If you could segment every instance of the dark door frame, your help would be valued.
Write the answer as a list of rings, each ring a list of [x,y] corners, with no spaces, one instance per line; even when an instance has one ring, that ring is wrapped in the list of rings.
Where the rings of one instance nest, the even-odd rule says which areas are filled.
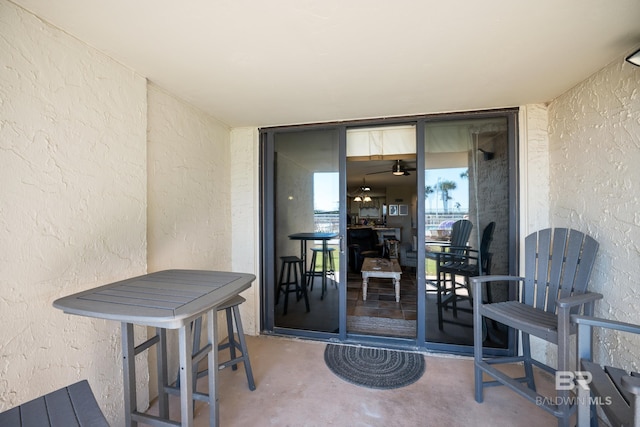
[[[518,274],[518,231],[519,185],[518,162],[518,108],[501,109],[460,113],[436,114],[301,125],[260,128],[260,202],[261,224],[260,254],[261,264],[260,271],[262,287],[261,292],[261,314],[260,323],[261,333],[300,337],[320,340],[362,344],[395,348],[463,354],[470,354],[473,349],[469,346],[427,342],[425,326],[426,304],[423,298],[418,298],[418,313],[416,339],[408,339],[352,334],[347,332],[346,297],[346,286],[340,286],[339,334],[332,333],[287,329],[274,327],[273,303],[274,299],[273,291],[276,274],[274,223],[275,202],[273,196],[275,189],[272,167],[274,160],[274,137],[275,133],[330,129],[339,131],[340,207],[340,218],[346,218],[346,132],[348,128],[361,127],[375,127],[406,124],[415,124],[416,130],[417,194],[424,194],[424,177],[425,159],[424,152],[425,128],[431,122],[503,117],[507,119],[508,133],[509,188],[509,211],[508,240],[509,274]],[[517,341],[514,334],[510,334],[507,349],[489,349],[487,354],[515,354]],[[346,239],[340,238],[340,252],[341,280],[346,280]],[[418,219],[425,216],[425,201],[418,198]],[[426,288],[424,279],[418,281],[418,295],[424,295]],[[425,235],[424,221],[417,221],[417,235]],[[419,264],[416,273],[418,278],[425,277],[424,265]],[[346,236],[346,222],[340,220],[340,236]],[[418,245],[418,259],[424,259],[425,250],[423,245]]]

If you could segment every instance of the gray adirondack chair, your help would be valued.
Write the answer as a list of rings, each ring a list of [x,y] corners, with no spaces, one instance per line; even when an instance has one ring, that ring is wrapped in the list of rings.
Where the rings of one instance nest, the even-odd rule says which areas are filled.
[[[470,248],[467,245],[473,226],[469,220],[459,220],[453,223],[449,245],[442,246],[440,251],[426,252],[426,258],[435,260],[436,268],[436,280],[430,282],[436,287],[437,301],[437,306],[441,309],[443,297],[452,292],[455,285],[452,281],[447,282],[446,277],[442,270],[442,267],[459,263]],[[443,329],[441,311],[439,308],[439,330]],[[434,292],[428,290],[426,292]]]
[[[493,234],[496,223],[491,221],[483,230],[479,249],[466,249],[462,255],[457,256],[450,262],[445,262],[438,266],[438,275],[446,280],[446,275],[450,276],[450,286],[437,289],[439,293],[437,301],[439,329],[443,331],[443,326],[444,320],[442,310],[452,307],[454,318],[457,317],[457,310],[472,312],[472,307],[465,308],[456,306],[460,300],[467,300],[472,301],[473,296],[470,285],[470,278],[475,276],[491,274],[490,269],[492,255],[490,251],[490,245],[493,239]],[[491,302],[491,287],[486,285],[487,299]],[[453,321],[449,321],[464,326],[473,326],[470,324],[460,323]],[[458,290],[467,290],[466,295],[457,293]],[[461,276],[463,281],[458,281],[457,276]]]
[[[74,384],[57,390],[0,413],[0,426],[7,427],[25,427],[29,426],[46,427],[109,427],[108,423],[96,401],[93,393],[87,380],[83,380]]]
[[[436,260],[437,267],[439,265],[456,260],[458,255],[464,255],[469,248],[467,245],[473,226],[473,224],[468,220],[459,220],[453,223],[451,234],[451,238],[448,244],[441,247],[440,251],[429,252],[425,253],[427,258]]]
[[[554,375],[556,370],[540,361],[532,359],[530,349],[530,334],[557,345],[558,352],[557,371],[570,371],[570,335],[575,333],[576,327],[570,323],[570,314],[592,315],[595,301],[602,298],[601,294],[586,291],[599,243],[592,238],[576,230],[558,228],[542,230],[531,234],[525,238],[525,276],[480,276],[471,279],[474,293],[474,354],[475,398],[480,404],[483,400],[483,387],[491,385],[505,385],[520,395],[557,417],[559,426],[568,426],[570,417],[577,406],[570,404],[569,390],[558,390],[554,400],[536,393],[532,366],[536,366]],[[483,318],[493,319],[522,333],[522,356],[483,358]],[[520,285],[518,300],[485,304],[480,296],[484,282],[506,281],[511,285]],[[511,378],[496,368],[496,364],[523,362],[525,377]],[[487,374],[495,380],[483,381],[483,374]]]
[[[428,252],[426,256],[433,259],[443,257],[442,253],[463,254],[467,246],[466,246],[473,227],[473,224],[468,220],[459,220],[453,223],[451,232],[450,245],[443,247],[443,252]]]
[[[600,406],[611,426],[627,426],[640,427],[640,372],[631,372],[610,366],[603,366],[593,361],[594,328],[603,328],[627,334],[640,334],[640,325],[638,325],[600,318],[572,315],[570,321],[578,325],[577,340],[577,357],[579,370],[587,372],[591,375],[591,381],[578,382],[576,387],[578,396],[578,427],[598,426],[598,417],[596,406]]]

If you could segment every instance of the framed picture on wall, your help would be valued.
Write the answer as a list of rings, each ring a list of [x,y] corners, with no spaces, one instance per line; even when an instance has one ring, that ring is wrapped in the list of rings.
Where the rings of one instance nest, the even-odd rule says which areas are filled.
[[[398,205],[389,205],[389,216],[397,216],[398,214]]]
[[[399,205],[398,207],[398,211],[399,215],[404,216],[408,215],[408,205]]]

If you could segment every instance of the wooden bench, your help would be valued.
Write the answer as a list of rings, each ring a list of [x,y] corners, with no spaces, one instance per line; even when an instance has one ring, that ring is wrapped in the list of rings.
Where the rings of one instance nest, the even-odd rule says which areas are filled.
[[[631,333],[640,334],[640,326],[621,322],[582,316],[572,316],[572,321],[578,324],[578,365],[582,371],[588,372],[591,376],[590,382],[583,387],[578,380],[575,388],[578,392],[578,427],[598,426],[596,407],[600,407],[612,426],[631,426],[640,427],[640,374],[635,372],[627,372],[621,369],[608,366],[602,366],[592,361],[593,328],[597,327]]]
[[[83,380],[35,399],[13,408],[0,414],[0,426],[6,427],[110,427],[107,422],[95,399],[94,395],[87,381]]]

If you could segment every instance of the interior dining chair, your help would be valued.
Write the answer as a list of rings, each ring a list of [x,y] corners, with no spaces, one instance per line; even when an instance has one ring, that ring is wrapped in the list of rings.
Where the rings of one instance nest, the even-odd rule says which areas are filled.
[[[482,403],[484,386],[504,385],[538,406],[557,417],[559,426],[568,426],[570,418],[576,407],[570,400],[570,390],[557,390],[555,398],[550,398],[537,393],[533,375],[533,365],[555,375],[556,371],[570,371],[570,335],[576,332],[575,326],[570,323],[570,314],[593,315],[595,301],[602,298],[601,294],[586,291],[598,247],[598,242],[579,231],[563,228],[541,230],[528,235],[525,240],[525,256],[524,277],[491,275],[472,277],[474,321],[474,356],[475,400]],[[492,319],[521,332],[522,346],[522,355],[513,357],[483,357],[483,325],[484,319]],[[516,287],[516,300],[484,303],[480,296],[484,283],[500,281]],[[530,340],[532,335],[557,345],[557,370],[531,357]],[[523,362],[525,377],[511,378],[495,366],[499,364]],[[483,373],[493,378],[485,381]]]
[[[366,227],[364,228],[357,228],[349,229],[347,235],[348,251],[348,260],[349,266],[352,272],[360,273],[364,258],[369,257],[375,258],[381,257],[383,248],[379,242],[378,233],[372,228]]]
[[[462,255],[457,256],[451,261],[439,265],[439,274],[443,275],[445,283],[450,283],[449,287],[437,288],[440,293],[437,299],[439,329],[443,331],[443,310],[452,309],[454,318],[457,318],[457,311],[460,310],[468,312],[472,312],[473,293],[470,286],[470,278],[475,276],[491,274],[490,268],[492,255],[490,251],[490,245],[492,241],[496,223],[491,221],[483,230],[479,248],[475,249],[467,248]],[[458,302],[470,300],[471,304],[467,307],[458,307]],[[486,288],[488,301],[491,301],[491,287],[487,283]],[[472,323],[458,323],[463,326],[472,326]],[[448,274],[450,279],[445,279]]]

